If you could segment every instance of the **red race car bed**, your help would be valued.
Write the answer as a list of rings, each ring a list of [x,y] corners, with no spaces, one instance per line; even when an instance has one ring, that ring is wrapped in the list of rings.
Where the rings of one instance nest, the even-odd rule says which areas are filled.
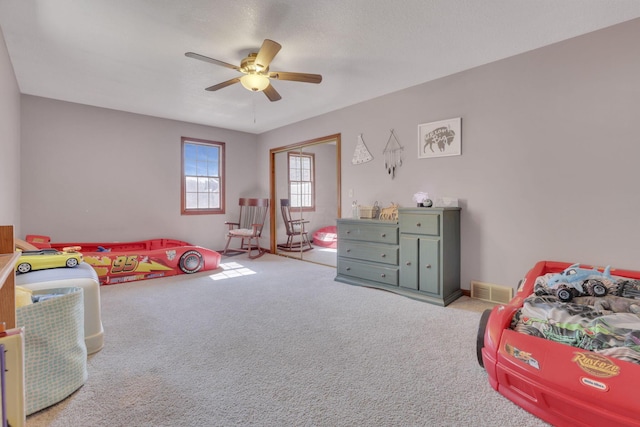
[[[73,247],[83,254],[84,261],[92,266],[97,272],[100,283],[104,285],[139,280],[193,273],[218,269],[221,257],[218,252],[182,241],[170,239],[155,239],[132,242],[116,243],[112,242],[102,243],[51,243],[49,236],[27,235],[26,241],[39,248],[53,248],[61,250],[65,248]]]
[[[640,426],[640,408],[636,395],[640,381],[640,272],[628,270],[599,269],[589,266],[542,260],[529,271],[520,285],[516,295],[507,305],[499,305],[483,313],[479,326],[477,348],[479,362],[486,370],[492,387],[515,403],[544,420],[557,426],[602,426],[606,425],[627,426]]]

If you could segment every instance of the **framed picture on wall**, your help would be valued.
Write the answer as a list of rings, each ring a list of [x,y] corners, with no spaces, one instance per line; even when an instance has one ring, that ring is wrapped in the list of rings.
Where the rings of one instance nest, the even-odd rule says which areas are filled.
[[[451,156],[461,155],[461,117],[418,125],[418,132],[419,136],[418,143],[418,158],[429,158]]]

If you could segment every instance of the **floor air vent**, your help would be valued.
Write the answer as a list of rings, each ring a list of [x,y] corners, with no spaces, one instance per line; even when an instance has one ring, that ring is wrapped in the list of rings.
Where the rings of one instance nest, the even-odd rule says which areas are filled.
[[[471,284],[471,297],[481,300],[504,304],[508,303],[513,298],[513,288],[496,285],[482,282],[472,281]]]

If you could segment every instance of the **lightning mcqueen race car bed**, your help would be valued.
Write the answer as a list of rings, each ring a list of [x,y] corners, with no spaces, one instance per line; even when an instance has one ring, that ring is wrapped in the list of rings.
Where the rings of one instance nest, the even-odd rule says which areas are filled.
[[[640,426],[640,405],[637,398],[640,382],[640,271],[599,269],[588,266],[550,261],[540,261],[529,271],[520,285],[516,295],[507,305],[499,305],[483,313],[478,330],[477,351],[478,361],[486,370],[492,387],[510,400],[542,419],[557,426]]]
[[[49,236],[27,235],[25,240],[38,248],[54,248],[60,250],[71,248],[82,253],[85,262],[91,265],[96,271],[99,278],[100,284],[104,285],[169,276],[194,273],[202,271],[214,270],[219,267],[221,256],[218,252],[182,241],[170,239],[153,239],[134,242],[116,243],[112,242],[104,243],[51,243]]]

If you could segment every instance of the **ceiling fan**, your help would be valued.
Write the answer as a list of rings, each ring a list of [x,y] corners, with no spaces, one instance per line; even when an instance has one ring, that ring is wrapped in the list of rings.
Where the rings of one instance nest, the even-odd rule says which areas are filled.
[[[185,53],[185,56],[233,69],[244,74],[243,76],[234,78],[226,81],[206,88],[207,91],[215,91],[239,82],[247,89],[253,91],[263,91],[269,100],[273,102],[281,99],[281,96],[271,84],[270,79],[284,80],[319,84],[322,80],[322,76],[318,74],[314,74],[290,72],[269,71],[269,65],[281,48],[280,44],[269,39],[265,39],[261,47],[257,53],[251,53],[241,61],[240,66],[237,66],[192,52]]]

